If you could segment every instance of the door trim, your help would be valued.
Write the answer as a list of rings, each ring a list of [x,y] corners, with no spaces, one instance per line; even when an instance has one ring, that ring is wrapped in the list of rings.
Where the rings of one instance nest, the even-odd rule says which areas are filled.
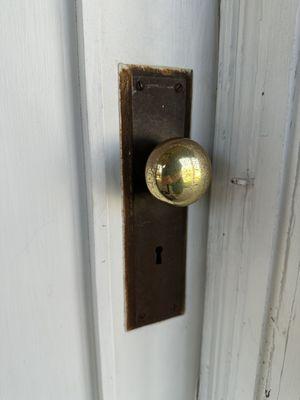
[[[284,363],[287,340],[298,281],[300,252],[293,243],[299,243],[299,225],[293,225],[300,213],[299,200],[299,143],[300,139],[298,98],[299,94],[299,6],[297,0],[288,3],[271,1],[221,0],[221,11],[219,67],[217,110],[213,163],[214,171],[209,218],[208,259],[199,399],[249,400],[280,396],[280,384]],[[285,284],[294,281],[291,292],[284,290]]]

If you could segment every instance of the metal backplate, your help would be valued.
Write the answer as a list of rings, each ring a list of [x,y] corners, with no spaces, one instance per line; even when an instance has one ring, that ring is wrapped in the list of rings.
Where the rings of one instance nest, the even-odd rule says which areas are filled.
[[[127,329],[132,329],[179,315],[184,313],[185,303],[186,249],[186,231],[187,209],[172,206],[155,199],[148,191],[145,181],[145,166],[148,156],[157,144],[174,137],[188,137],[189,132],[191,101],[191,71],[161,68],[153,68],[141,66],[129,66],[121,65],[120,70],[121,140],[122,156],[122,169],[124,212],[125,271],[127,312]]]

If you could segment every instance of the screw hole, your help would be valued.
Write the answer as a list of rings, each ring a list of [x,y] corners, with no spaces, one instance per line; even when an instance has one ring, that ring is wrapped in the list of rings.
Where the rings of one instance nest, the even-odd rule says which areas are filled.
[[[161,246],[157,246],[155,250],[155,257],[156,265],[158,265],[162,264],[162,255],[163,247]]]
[[[142,313],[138,315],[138,322],[143,322],[145,320],[146,316],[146,314],[144,313]]]

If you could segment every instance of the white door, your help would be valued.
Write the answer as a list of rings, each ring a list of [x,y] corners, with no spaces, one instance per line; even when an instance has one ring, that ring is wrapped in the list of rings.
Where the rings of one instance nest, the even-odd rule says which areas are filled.
[[[92,399],[115,400],[190,400],[196,399],[199,383],[200,353],[205,280],[208,208],[208,197],[189,208],[186,300],[185,315],[129,332],[125,329],[124,267],[122,235],[122,199],[120,176],[118,83],[118,63],[143,64],[194,69],[191,136],[210,151],[213,143],[216,93],[218,27],[218,0],[185,1],[161,0],[77,0],[11,0],[2,3],[0,17],[1,59],[0,63],[1,113],[0,180],[1,184],[0,299],[0,400],[28,399],[83,400]]]
[[[300,232],[299,153],[300,144],[299,109],[300,0],[220,0],[220,42],[218,55],[218,29],[219,5],[217,0],[176,1],[172,0],[36,0],[28,1],[12,0],[2,3],[0,18],[1,58],[0,62],[1,114],[0,178],[1,188],[0,217],[0,399],[111,400],[296,400],[300,398],[299,295]],[[120,182],[118,63],[193,68],[193,94],[191,136],[211,152],[214,140],[213,161],[214,176],[209,210],[208,197],[189,207],[186,297],[186,310],[184,315],[128,332],[125,328],[124,262],[122,228],[122,194]],[[215,125],[216,85],[218,89]]]
[[[300,150],[299,102],[300,12],[300,0],[250,0],[222,0],[221,13],[218,94],[215,140],[213,157],[214,175],[211,197],[208,250],[205,317],[204,322],[199,400],[261,400],[265,399],[296,400],[300,398],[300,303],[299,280],[300,252],[300,180],[299,176]]]

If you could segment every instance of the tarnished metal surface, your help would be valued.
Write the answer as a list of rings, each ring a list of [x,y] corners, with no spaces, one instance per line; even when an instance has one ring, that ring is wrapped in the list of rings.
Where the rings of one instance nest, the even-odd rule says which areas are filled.
[[[197,143],[188,138],[177,139],[168,140],[157,146],[150,155],[146,165],[145,176],[147,185],[151,193],[160,200],[176,206],[186,206],[198,200],[208,189],[211,179],[211,163],[206,151]]]
[[[189,135],[191,90],[191,71],[132,66],[121,66],[120,71],[121,142],[124,215],[125,277],[126,289],[126,299],[127,329],[132,329],[182,314],[185,307],[186,226],[187,208],[175,207],[159,201],[149,193],[145,180],[145,165],[148,157],[157,144],[174,137],[182,138]]]

